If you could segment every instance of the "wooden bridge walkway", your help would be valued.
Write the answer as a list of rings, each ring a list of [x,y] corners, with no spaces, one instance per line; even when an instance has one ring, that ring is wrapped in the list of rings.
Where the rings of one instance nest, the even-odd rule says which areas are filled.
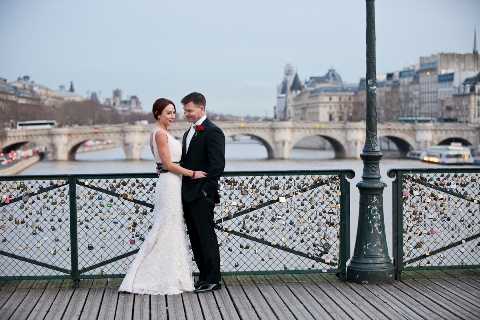
[[[76,290],[69,280],[32,280],[0,282],[0,320],[23,319],[150,319],[154,320],[159,319],[218,319],[225,320],[248,319],[364,319],[368,320],[387,319],[480,319],[480,269],[476,270],[406,272],[401,281],[379,285],[363,285],[341,282],[331,275],[319,274],[251,276],[225,276],[223,289],[214,292],[199,294],[190,293],[170,296],[153,296],[118,293],[119,279],[83,280]]]

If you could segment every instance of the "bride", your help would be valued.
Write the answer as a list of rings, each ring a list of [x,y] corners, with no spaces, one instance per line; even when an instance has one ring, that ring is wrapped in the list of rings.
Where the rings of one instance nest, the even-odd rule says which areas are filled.
[[[118,291],[142,294],[178,294],[182,292],[194,290],[191,261],[186,237],[181,196],[182,175],[191,177],[195,179],[207,177],[204,171],[194,171],[183,168],[178,163],[181,157],[182,145],[168,131],[169,126],[175,121],[176,108],[173,102],[163,97],[155,101],[152,112],[156,120],[156,127],[153,131],[150,138],[150,146],[156,162],[162,165],[158,172],[159,176],[156,185],[154,197],[154,221],[153,226],[132,263]]]

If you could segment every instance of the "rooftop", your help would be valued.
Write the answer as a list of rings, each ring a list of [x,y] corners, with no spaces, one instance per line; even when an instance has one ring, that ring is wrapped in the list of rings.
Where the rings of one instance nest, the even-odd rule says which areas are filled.
[[[342,85],[343,83],[342,79],[340,75],[335,69],[331,68],[332,69],[329,69],[325,75],[321,76],[314,76],[309,78],[306,82],[306,86],[309,87],[314,87],[327,84],[330,85]]]

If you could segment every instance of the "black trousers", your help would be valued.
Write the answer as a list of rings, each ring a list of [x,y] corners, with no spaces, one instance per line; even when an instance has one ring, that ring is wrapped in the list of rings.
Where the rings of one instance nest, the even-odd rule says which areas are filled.
[[[221,279],[220,274],[220,258],[218,242],[214,227],[214,203],[208,199],[202,197],[191,202],[184,202],[183,205],[185,219],[195,261],[200,272],[199,280],[211,283],[219,283]]]

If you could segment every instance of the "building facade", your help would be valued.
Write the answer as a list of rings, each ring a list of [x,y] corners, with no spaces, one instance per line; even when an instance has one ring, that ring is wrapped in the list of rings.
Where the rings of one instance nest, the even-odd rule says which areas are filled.
[[[478,97],[476,80],[480,71],[480,59],[477,47],[477,38],[475,30],[472,53],[441,53],[420,57],[417,64],[406,67],[401,70],[377,76],[377,88],[376,92],[378,120],[382,122],[401,121],[420,122],[433,121],[450,121],[473,122],[478,121]],[[325,75],[311,77],[304,82],[300,82],[297,72],[291,65],[286,65],[283,80],[277,87],[277,103],[275,109],[275,119],[280,120],[306,120],[323,122],[332,121],[360,121],[365,119],[366,99],[365,79],[361,79],[358,85],[350,85],[344,84],[341,77],[334,69],[330,69]]]
[[[480,72],[479,65],[480,58],[477,47],[476,31],[474,33],[474,43],[472,53],[443,53],[433,54],[429,56],[421,57],[416,65],[407,67],[400,71],[393,72],[378,76],[377,87],[377,109],[379,121],[396,121],[400,120],[417,121],[469,121],[477,117],[473,114],[465,114],[469,110],[475,109],[466,107],[470,102],[466,103],[471,95],[464,87],[465,80],[474,78]]]
[[[0,78],[0,100],[6,101],[10,101],[22,104],[32,104],[55,105],[70,101],[84,101],[86,98],[75,93],[73,87],[73,82],[70,83],[70,90],[66,91],[64,86],[60,86],[59,90],[54,90],[44,85],[39,84],[30,79],[28,75],[19,77],[14,81],[8,82],[5,78]]]
[[[425,57],[420,57],[419,69],[417,70],[419,81],[419,115],[436,119],[442,119],[441,100],[449,98],[458,93],[461,88],[463,82],[466,79],[475,75],[479,72],[478,67],[478,51],[471,53],[462,54],[454,53],[441,53]]]
[[[468,78],[462,83],[461,90],[441,100],[441,109],[443,118],[449,121],[455,122],[476,123],[480,123],[480,71],[476,76]]]
[[[296,71],[290,64],[285,67],[284,78],[277,88],[277,104],[275,108],[275,119],[280,121],[285,120],[293,120],[323,122],[331,122],[354,121],[354,113],[354,108],[360,106],[358,102],[360,97],[358,90],[358,85],[349,85],[344,83],[339,73],[334,69],[329,69],[325,75],[321,76],[312,76],[302,83]]]
[[[122,94],[123,96],[122,90],[118,88],[114,90],[113,89],[112,98],[106,98],[104,104],[112,107],[116,110],[121,113],[144,113],[140,99],[135,95],[130,96],[128,99],[122,99]]]

